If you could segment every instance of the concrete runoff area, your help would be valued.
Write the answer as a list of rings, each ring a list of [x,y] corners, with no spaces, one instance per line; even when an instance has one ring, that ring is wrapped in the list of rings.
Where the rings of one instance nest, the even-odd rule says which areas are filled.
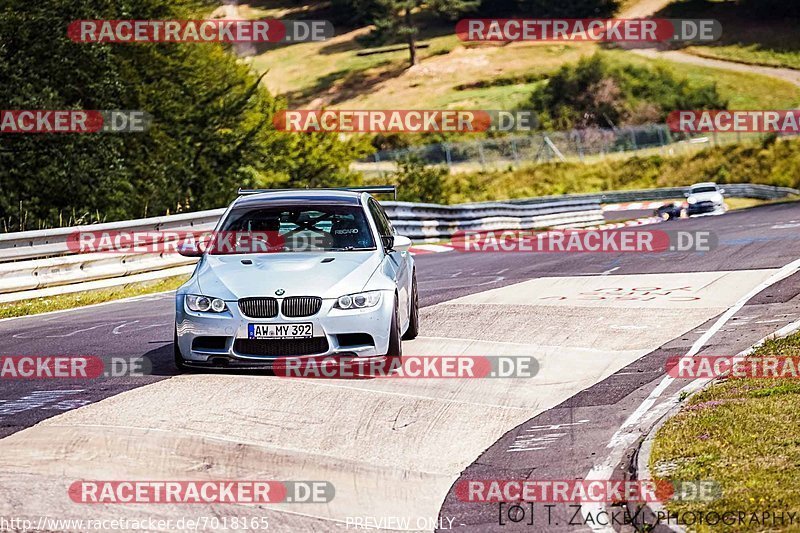
[[[336,487],[336,497],[328,504],[212,505],[90,505],[92,518],[212,516],[268,516],[271,530],[337,530],[356,517],[405,517],[413,530],[437,518],[442,501],[460,472],[509,430],[560,403],[675,338],[717,316],[772,274],[774,269],[740,271],[539,278],[451,300],[421,310],[422,338],[404,344],[405,355],[513,355],[537,357],[541,371],[533,378],[493,379],[405,379],[321,380],[221,374],[184,375],[153,383],[59,415],[0,440],[0,515],[81,518],[88,515],[87,506],[71,502],[66,490],[75,480],[326,480]],[[384,529],[399,529],[386,520]]]

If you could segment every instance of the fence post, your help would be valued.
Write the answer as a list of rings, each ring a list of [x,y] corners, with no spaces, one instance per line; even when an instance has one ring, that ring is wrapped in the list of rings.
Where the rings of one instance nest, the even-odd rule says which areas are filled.
[[[576,147],[580,161],[584,163],[584,155],[582,142],[580,133],[576,130],[573,130],[573,133],[575,141]]]
[[[447,164],[450,169],[452,165],[451,153],[449,143],[442,143],[444,144],[446,159]]]
[[[516,139],[512,137],[511,142],[512,152],[514,160],[516,165],[519,166],[519,157],[517,151],[516,143]]]
[[[485,170],[485,159],[483,147],[483,143],[482,139],[477,141],[479,154],[481,165],[482,170]]]

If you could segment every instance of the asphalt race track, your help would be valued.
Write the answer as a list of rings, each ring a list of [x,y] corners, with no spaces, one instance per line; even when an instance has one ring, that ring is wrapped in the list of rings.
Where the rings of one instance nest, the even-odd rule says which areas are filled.
[[[800,204],[786,203],[709,217],[663,223],[652,228],[712,231],[719,239],[719,248],[708,252],[554,254],[445,252],[417,256],[422,336],[403,345],[406,355],[515,355],[536,357],[541,371],[533,378],[453,380],[441,379],[306,380],[231,373],[176,375],[172,365],[173,295],[157,295],[70,311],[0,321],[1,355],[93,355],[105,358],[147,357],[154,371],[148,376],[85,380],[5,380],[0,399],[0,515],[86,517],[86,507],[71,502],[66,490],[74,480],[179,480],[222,479],[327,480],[337,488],[330,504],[285,503],[267,506],[94,505],[91,517],[267,516],[271,531],[342,531],[357,518],[372,519],[385,530],[540,531],[588,531],[594,509],[561,505],[530,517],[535,525],[499,523],[499,505],[459,501],[453,489],[459,480],[520,478],[554,479],[609,478],[622,472],[644,424],[666,408],[681,383],[660,387],[666,357],[684,354],[703,336],[702,354],[732,355],[800,318],[800,277],[790,265],[800,258]]]

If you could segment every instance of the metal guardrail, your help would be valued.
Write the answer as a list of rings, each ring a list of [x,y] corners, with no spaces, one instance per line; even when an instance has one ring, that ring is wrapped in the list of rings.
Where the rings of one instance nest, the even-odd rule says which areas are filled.
[[[492,202],[447,206],[436,204],[427,204],[400,202],[382,202],[388,215],[398,232],[413,239],[433,239],[450,238],[456,231],[480,230],[559,228],[578,228],[601,224],[603,219],[600,203],[597,199],[588,199],[556,200],[550,196],[549,201],[528,205]]]
[[[220,216],[224,213],[225,209],[213,210],[125,221],[97,224],[86,226],[69,227],[0,234],[0,262],[37,258],[71,253],[67,244],[69,237],[77,232],[85,231],[89,228],[93,231],[99,232],[106,231],[155,231],[196,229],[197,230],[213,229]]]
[[[0,235],[0,302],[26,299],[123,284],[144,277],[151,279],[188,272],[196,260],[173,253],[74,253],[76,233],[85,232],[95,233],[129,231],[153,232],[166,231],[211,231],[225,209],[93,225],[22,232]],[[383,202],[386,211],[399,233],[416,240],[449,238],[458,230],[527,229],[547,227],[584,227],[602,223],[603,217],[599,201],[593,199],[553,200],[529,206],[495,202],[449,206],[400,202]]]
[[[689,187],[672,187],[666,188],[620,191],[611,191],[595,193],[568,194],[559,197],[565,199],[594,199],[604,203],[615,203],[673,199],[683,197],[684,193],[688,192]],[[724,197],[747,198],[765,200],[772,200],[784,198],[793,195],[800,195],[800,190],[790,188],[756,184],[740,184],[718,184],[721,188],[725,189]],[[533,204],[550,201],[553,197],[537,197],[531,198],[510,200],[509,203],[518,204]]]
[[[130,282],[188,273],[196,260],[173,253],[149,254],[121,253],[98,253],[76,254],[69,245],[70,237],[81,231],[101,232],[128,231],[155,232],[173,230],[209,231],[214,228],[224,209],[93,225],[0,234],[0,302],[19,300],[124,284]],[[504,202],[488,202],[453,205],[395,202],[382,203],[398,232],[415,240],[434,240],[450,238],[456,231],[481,230],[559,228],[580,228],[603,224],[602,203],[633,202],[681,197],[687,188],[666,188],[647,190],[610,192],[521,199]],[[794,189],[751,184],[725,184],[726,196],[766,199],[774,199],[800,193]]]

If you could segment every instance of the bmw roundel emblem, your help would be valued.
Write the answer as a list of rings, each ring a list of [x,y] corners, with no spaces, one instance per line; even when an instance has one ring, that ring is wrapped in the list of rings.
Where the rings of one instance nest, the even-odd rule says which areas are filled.
[[[285,290],[283,289],[279,289],[275,291],[275,293],[277,296],[281,296],[285,294]]]

